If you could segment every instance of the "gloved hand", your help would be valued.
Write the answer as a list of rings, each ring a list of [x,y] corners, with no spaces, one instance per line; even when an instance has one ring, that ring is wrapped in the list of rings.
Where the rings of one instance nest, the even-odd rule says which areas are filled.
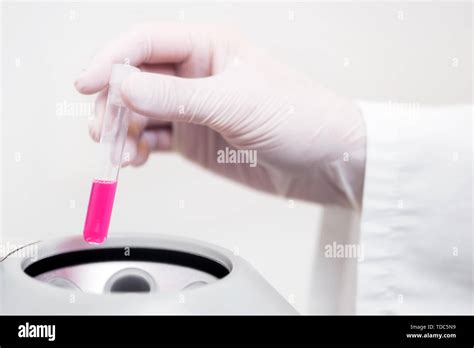
[[[112,64],[128,62],[146,72],[132,74],[122,85],[122,96],[126,104],[135,114],[131,120],[126,147],[132,165],[141,165],[146,161],[150,152],[173,149],[192,161],[212,171],[264,191],[315,202],[360,207],[365,165],[365,125],[356,104],[328,90],[277,62],[233,33],[223,32],[221,28],[188,27],[181,24],[146,24],[138,27],[106,46],[94,59],[91,65],[75,82],[76,89],[83,94],[100,93],[96,103],[96,119],[89,129],[94,140],[99,140],[101,120],[105,104],[106,90]],[[226,147],[230,150],[245,150],[256,151],[258,165],[254,167],[251,163],[220,163]]]

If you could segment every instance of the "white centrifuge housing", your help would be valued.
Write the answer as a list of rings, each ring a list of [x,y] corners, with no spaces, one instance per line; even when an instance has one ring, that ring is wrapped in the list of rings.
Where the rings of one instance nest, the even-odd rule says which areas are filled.
[[[30,244],[11,253],[0,261],[0,314],[296,314],[294,308],[245,260],[222,248],[198,241],[168,236],[141,235],[132,237],[112,236],[104,245],[89,245],[77,236]]]

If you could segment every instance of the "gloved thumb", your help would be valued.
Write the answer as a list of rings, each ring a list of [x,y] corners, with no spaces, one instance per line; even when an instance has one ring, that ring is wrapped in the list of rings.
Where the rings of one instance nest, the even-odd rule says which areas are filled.
[[[223,124],[219,119],[224,113],[223,107],[227,104],[222,101],[227,99],[229,92],[223,77],[218,75],[204,78],[184,78],[161,74],[140,72],[132,74],[122,85],[122,97],[124,101],[131,110],[137,113],[163,121],[176,122],[188,122],[212,127],[217,130],[218,126]]]

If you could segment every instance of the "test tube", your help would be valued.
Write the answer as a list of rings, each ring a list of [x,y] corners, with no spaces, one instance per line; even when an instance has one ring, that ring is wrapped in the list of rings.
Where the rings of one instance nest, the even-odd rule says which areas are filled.
[[[86,218],[84,228],[84,240],[92,244],[101,244],[106,240],[113,207],[119,171],[122,163],[123,150],[128,130],[128,121],[130,112],[126,107],[121,98],[121,83],[132,73],[140,71],[138,68],[132,66],[120,64],[114,64],[112,68],[111,75],[109,81],[109,88],[99,144],[99,171],[93,180],[90,195]]]

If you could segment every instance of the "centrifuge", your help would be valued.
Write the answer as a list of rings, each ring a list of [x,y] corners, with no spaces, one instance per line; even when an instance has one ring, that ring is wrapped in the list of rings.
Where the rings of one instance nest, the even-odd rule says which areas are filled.
[[[194,314],[296,314],[295,309],[244,259],[223,248],[200,241],[171,236],[135,235],[109,237],[105,244],[97,245],[87,244],[81,237],[69,237],[29,244],[10,253],[0,261],[0,313],[5,314]]]

